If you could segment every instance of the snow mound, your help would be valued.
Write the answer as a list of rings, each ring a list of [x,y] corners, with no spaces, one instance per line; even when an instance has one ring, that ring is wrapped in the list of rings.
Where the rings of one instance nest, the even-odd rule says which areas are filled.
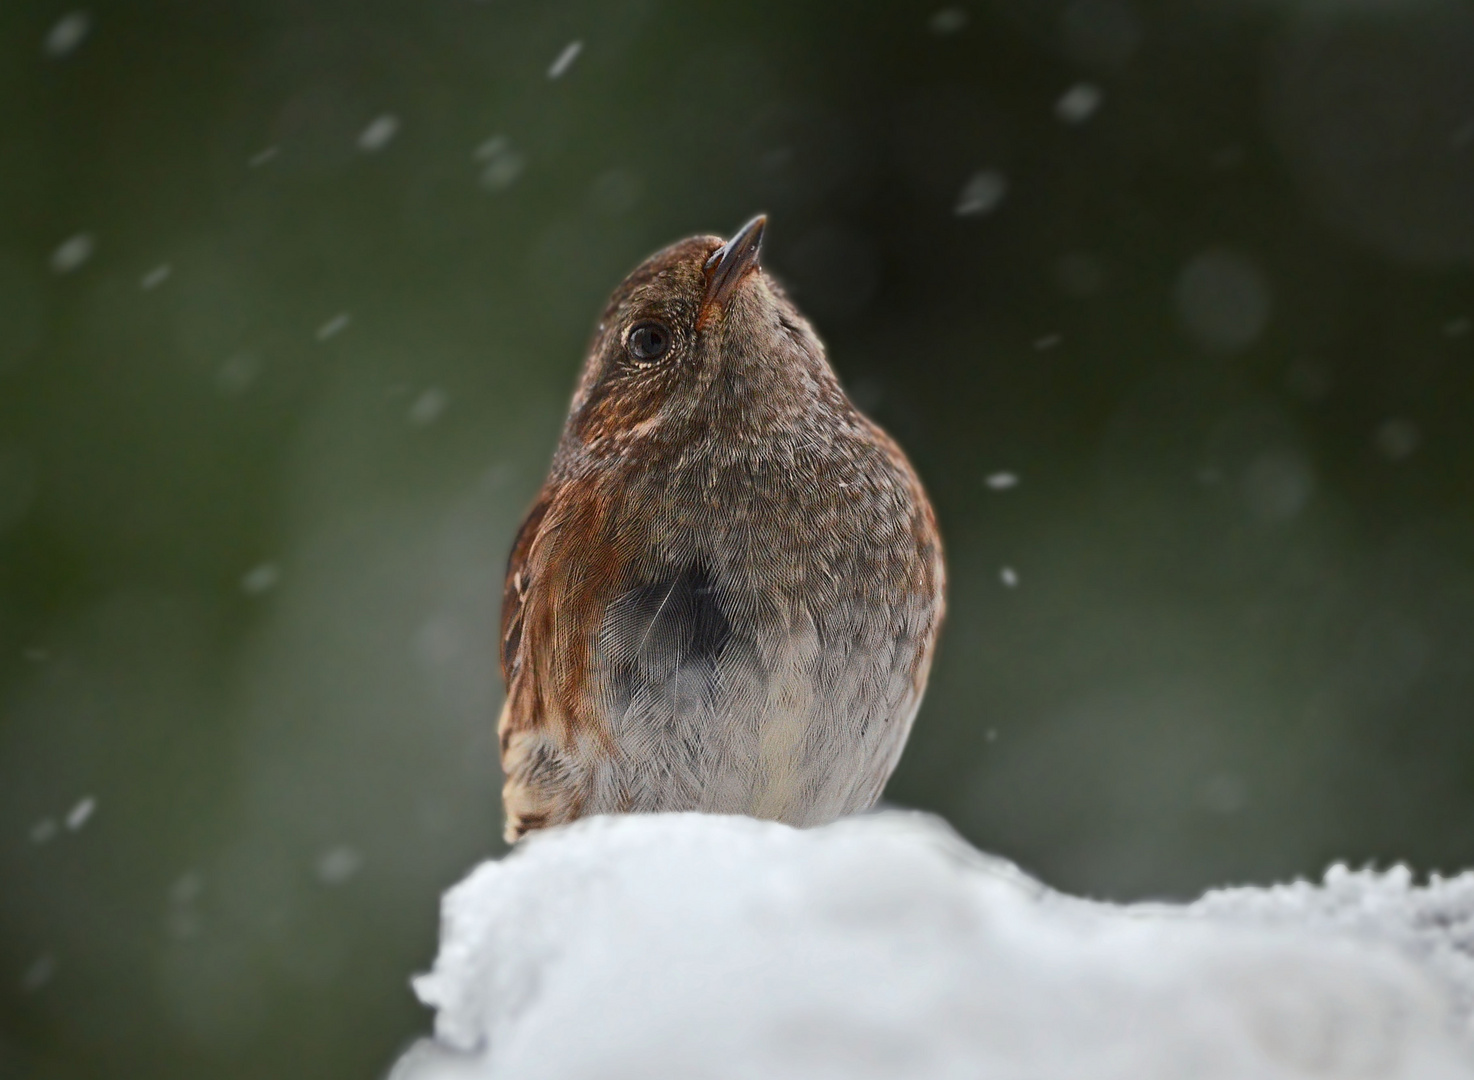
[[[391,1080],[613,1080],[761,1078],[1103,1080],[1474,1078],[1468,1018],[1474,995],[1474,876],[1414,887],[1407,874],[1331,872],[1325,885],[1222,891],[1189,906],[1097,904],[1054,893],[1002,861],[978,853],[929,816],[886,811],[807,831],[735,816],[669,815],[595,818],[533,837],[503,861],[483,864],[444,898],[441,950],[432,972],[414,980],[420,999],[437,1010],[434,1039],[415,1044],[395,1065]]]

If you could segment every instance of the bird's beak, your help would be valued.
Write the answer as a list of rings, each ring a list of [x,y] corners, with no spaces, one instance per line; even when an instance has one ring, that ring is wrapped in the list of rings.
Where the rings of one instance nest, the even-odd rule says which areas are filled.
[[[761,245],[766,223],[766,215],[758,215],[745,225],[708,259],[704,267],[707,283],[700,313],[697,322],[698,327],[705,324],[713,314],[722,309],[740,282],[748,273],[757,268]]]

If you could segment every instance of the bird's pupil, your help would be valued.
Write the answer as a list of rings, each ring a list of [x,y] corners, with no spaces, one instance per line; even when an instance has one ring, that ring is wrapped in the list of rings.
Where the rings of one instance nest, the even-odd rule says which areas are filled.
[[[635,328],[630,338],[630,350],[637,359],[646,360],[656,359],[666,351],[669,345],[669,337],[665,328],[657,324],[645,324]]]

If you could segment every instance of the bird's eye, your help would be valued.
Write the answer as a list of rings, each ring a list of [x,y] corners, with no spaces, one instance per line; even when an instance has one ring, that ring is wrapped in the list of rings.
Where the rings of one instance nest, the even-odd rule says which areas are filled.
[[[671,347],[673,339],[672,331],[661,322],[649,321],[635,325],[629,333],[626,347],[631,357],[638,362],[648,363],[659,359],[667,353]]]

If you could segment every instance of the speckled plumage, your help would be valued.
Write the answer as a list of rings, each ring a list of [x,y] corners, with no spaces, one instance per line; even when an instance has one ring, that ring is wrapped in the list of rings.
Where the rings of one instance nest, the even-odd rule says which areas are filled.
[[[896,443],[856,410],[842,391],[809,324],[756,263],[763,222],[759,218],[725,246],[719,237],[689,238],[650,257],[615,290],[596,332],[548,478],[519,532],[509,562],[502,617],[502,664],[509,691],[500,723],[508,838],[592,813],[685,810],[747,814],[809,826],[872,805],[895,766],[922,695],[943,610],[944,568],[933,513],[919,482]],[[629,346],[630,331],[652,320],[671,335],[668,354],[647,364]]]

